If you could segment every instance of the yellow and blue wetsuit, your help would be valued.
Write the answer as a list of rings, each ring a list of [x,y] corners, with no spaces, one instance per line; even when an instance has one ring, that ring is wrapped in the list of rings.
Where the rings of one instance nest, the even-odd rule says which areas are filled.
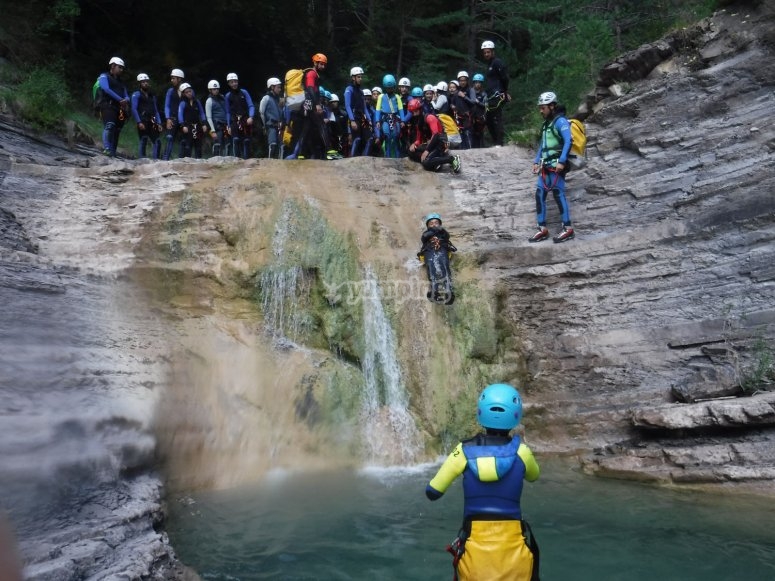
[[[534,557],[525,540],[520,501],[524,480],[534,481],[539,477],[540,469],[529,447],[522,442],[519,436],[486,435],[482,434],[458,444],[426,488],[426,494],[431,501],[439,499],[458,476],[463,475],[464,505],[464,552],[455,567],[459,580],[473,579],[529,581],[534,574]]]

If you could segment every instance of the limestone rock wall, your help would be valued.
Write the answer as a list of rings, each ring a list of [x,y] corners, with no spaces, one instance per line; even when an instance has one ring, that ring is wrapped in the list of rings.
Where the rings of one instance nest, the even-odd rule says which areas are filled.
[[[598,451],[595,456],[584,456],[587,469],[639,477],[659,466],[660,480],[711,481],[771,479],[773,426],[756,418],[772,416],[772,400],[746,397],[738,422],[723,422],[703,404],[678,403],[722,395],[741,394],[741,384],[753,393],[757,388],[752,379],[775,351],[775,271],[772,266],[775,232],[774,169],[775,131],[773,126],[775,66],[772,7],[756,13],[722,11],[706,21],[618,59],[601,72],[599,84],[579,113],[587,119],[589,165],[566,180],[577,239],[561,245],[528,243],[534,209],[530,156],[495,149],[488,161],[490,168],[471,176],[456,191],[459,222],[463,220],[493,285],[507,289],[508,313],[524,332],[525,356],[531,377],[526,388],[528,401],[537,402],[527,420],[534,445],[548,449]],[[715,452],[703,452],[702,438],[710,429],[729,459],[723,470],[703,465]],[[645,426],[642,419],[656,409],[685,418],[685,423]],[[665,452],[675,446],[692,448],[695,462],[681,462]],[[550,230],[559,229],[559,216],[550,196]],[[731,451],[742,444],[749,449],[745,455]]]

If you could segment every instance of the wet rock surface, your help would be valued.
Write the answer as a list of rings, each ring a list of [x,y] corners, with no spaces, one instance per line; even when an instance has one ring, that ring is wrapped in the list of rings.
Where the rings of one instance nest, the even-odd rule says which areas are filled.
[[[162,482],[155,465],[155,441],[149,426],[158,387],[163,381],[165,339],[159,320],[147,308],[142,290],[117,276],[130,261],[130,246],[116,240],[116,221],[130,238],[138,234],[144,208],[155,203],[146,196],[140,205],[94,186],[79,188],[79,183],[116,182],[112,177],[129,172],[123,164],[107,164],[95,157],[53,142],[43,142],[15,126],[0,125],[0,298],[0,370],[0,496],[17,538],[26,579],[60,581],[68,579],[194,579],[178,561],[162,529]]]
[[[775,339],[775,270],[772,266],[775,221],[772,112],[775,108],[772,10],[765,7],[755,14],[722,12],[703,24],[623,57],[605,70],[585,106],[590,141],[588,166],[567,179],[576,239],[564,244],[526,242],[534,227],[532,151],[513,147],[461,152],[463,174],[426,174],[408,162],[345,160],[325,165],[287,162],[294,179],[338,184],[317,200],[342,232],[366,226],[362,252],[414,264],[419,216],[431,209],[440,212],[481,288],[499,296],[499,315],[519,331],[519,346],[511,356],[526,371],[520,380],[527,402],[527,439],[536,452],[577,455],[587,471],[601,475],[686,485],[737,485],[772,492],[775,401],[764,382],[742,394],[743,382],[772,350]],[[205,292],[229,279],[250,277],[245,256],[230,256],[242,235],[233,214],[240,203],[262,204],[263,180],[287,170],[280,164],[186,160],[163,164],[105,159],[89,151],[33,137],[3,121],[0,128],[0,298],[6,306],[2,316],[2,490],[31,579],[112,578],[174,579],[187,577],[162,531],[161,480],[154,463],[156,441],[149,420],[167,378],[170,329],[138,280],[138,255],[164,252],[168,263],[143,265],[145,271],[187,269],[202,292],[181,306],[199,314],[211,311],[216,300]],[[208,178],[220,201],[186,211],[185,199],[163,235],[147,233],[167,199]],[[217,176],[227,166],[251,184],[248,192],[218,182]],[[484,360],[497,358],[495,346],[483,340],[472,351]],[[560,229],[555,206],[549,205],[550,229]],[[422,309],[408,305],[413,322]]]

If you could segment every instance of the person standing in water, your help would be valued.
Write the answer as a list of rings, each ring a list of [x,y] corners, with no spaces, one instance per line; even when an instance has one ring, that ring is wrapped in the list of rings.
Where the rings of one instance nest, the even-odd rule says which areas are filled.
[[[531,451],[520,434],[509,434],[521,423],[522,403],[519,392],[509,384],[491,384],[483,390],[478,400],[477,417],[485,431],[458,444],[426,487],[426,496],[433,501],[438,500],[458,476],[463,475],[464,509],[464,521],[458,536],[447,550],[453,555],[454,578],[461,581],[532,581],[538,579],[538,548],[529,526],[522,518],[521,497],[524,479],[530,482],[538,480],[540,469]]]

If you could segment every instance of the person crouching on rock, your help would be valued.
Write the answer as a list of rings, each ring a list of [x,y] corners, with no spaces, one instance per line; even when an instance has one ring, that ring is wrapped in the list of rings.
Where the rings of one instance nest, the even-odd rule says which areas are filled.
[[[413,99],[407,107],[412,116],[409,123],[414,128],[415,138],[409,149],[409,158],[422,164],[423,168],[429,171],[438,171],[444,164],[450,164],[454,173],[459,173],[461,168],[460,158],[449,154],[449,144],[441,122],[436,115],[424,112],[420,99]]]
[[[511,437],[510,432],[520,424],[522,413],[522,402],[518,391],[509,384],[491,384],[483,390],[478,400],[477,419],[485,431],[458,444],[426,487],[426,496],[433,501],[438,500],[458,476],[463,475],[464,521],[458,536],[447,549],[453,556],[454,578],[461,581],[508,579],[512,581],[530,581],[538,578],[538,548],[529,525],[523,520],[520,500],[524,481],[534,482],[539,476],[539,467],[530,449],[523,441],[523,435],[517,434]]]

